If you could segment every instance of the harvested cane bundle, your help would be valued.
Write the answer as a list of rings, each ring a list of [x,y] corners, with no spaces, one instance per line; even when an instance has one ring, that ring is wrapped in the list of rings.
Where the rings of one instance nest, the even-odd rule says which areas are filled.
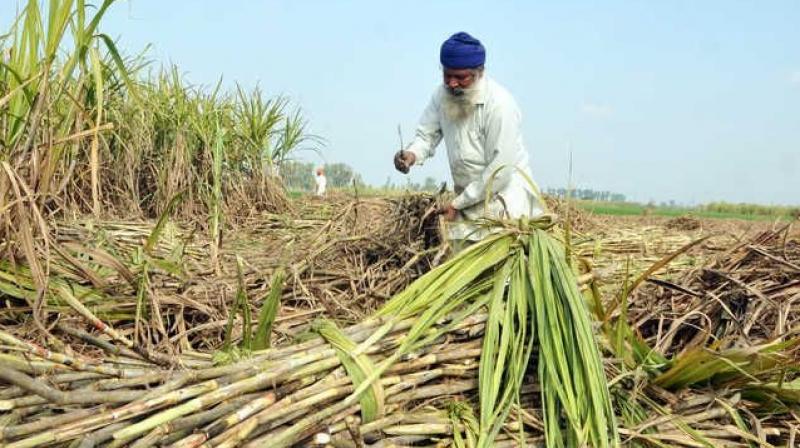
[[[421,315],[420,322],[434,322],[460,305],[469,310],[475,306],[489,306],[480,367],[480,431],[477,446],[491,446],[507,417],[512,405],[518,401],[523,378],[534,345],[538,345],[539,372],[548,446],[608,446],[618,444],[614,415],[599,351],[594,340],[589,314],[561,245],[543,229],[551,224],[547,217],[531,222],[522,222],[519,228],[498,233],[477,244],[414,284],[386,305],[379,314],[403,317]],[[489,294],[472,298],[463,294],[460,289],[487,276],[494,286]],[[562,431],[562,423],[566,423],[566,431]]]
[[[323,428],[334,434],[352,429],[352,415],[360,413],[364,425],[359,432],[382,431],[384,435],[429,442],[449,438],[474,441],[479,448],[508,443],[525,426],[520,408],[539,400],[544,406],[544,434],[548,446],[617,446],[616,426],[600,357],[593,338],[587,310],[559,243],[545,230],[552,222],[544,218],[501,229],[422,277],[387,303],[376,315],[359,324],[339,330],[329,323],[315,326],[323,337],[254,353],[252,359],[225,366],[213,366],[208,358],[183,359],[186,369],[174,371],[122,356],[109,356],[101,365],[63,360],[48,351],[48,357],[33,363],[24,358],[44,356],[20,341],[8,339],[16,348],[6,356],[9,365],[0,372],[4,381],[16,386],[3,393],[0,408],[12,411],[15,423],[6,427],[1,436],[15,448],[81,440],[80,446],[93,446],[113,439],[110,446],[146,446],[170,442],[176,447],[205,446],[260,446],[285,447],[304,444]],[[451,397],[478,390],[479,413],[454,409],[440,427],[408,427],[415,422],[395,416],[411,413],[415,403],[434,397]],[[538,344],[540,399],[523,382],[532,353]],[[46,384],[44,374],[70,369],[83,371],[82,377],[64,377]],[[39,414],[35,434],[31,432],[32,414]],[[86,409],[94,405],[97,412],[87,418]]]

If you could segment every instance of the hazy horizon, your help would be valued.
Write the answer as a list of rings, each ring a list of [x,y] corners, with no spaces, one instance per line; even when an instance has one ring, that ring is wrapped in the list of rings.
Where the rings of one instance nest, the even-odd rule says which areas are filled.
[[[268,95],[286,94],[305,111],[312,131],[328,141],[321,157],[309,155],[311,162],[347,162],[370,184],[405,183],[407,177],[395,171],[390,159],[398,147],[397,125],[401,124],[406,144],[412,137],[417,120],[439,80],[438,47],[453,32],[466,30],[483,41],[487,49],[487,73],[510,90],[522,109],[525,142],[531,155],[533,175],[542,188],[567,186],[570,151],[573,159],[572,181],[576,187],[617,192],[639,202],[674,200],[685,205],[716,201],[800,205],[800,26],[800,3],[785,0],[766,3],[738,1],[606,2],[545,2],[413,1],[390,5],[361,1],[338,2],[138,0],[113,4],[100,30],[119,40],[121,49],[132,55],[152,43],[149,55],[157,64],[175,64],[194,83],[212,85],[223,75],[225,84],[260,85]],[[421,183],[428,175],[451,183],[442,144],[435,160],[412,172],[411,180]],[[0,9],[1,29],[8,30],[18,2],[11,2],[12,7]]]

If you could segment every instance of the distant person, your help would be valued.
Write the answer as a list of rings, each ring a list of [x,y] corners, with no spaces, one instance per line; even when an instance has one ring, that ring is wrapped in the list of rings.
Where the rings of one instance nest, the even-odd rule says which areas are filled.
[[[441,212],[447,221],[457,221],[450,229],[449,240],[474,240],[482,238],[467,222],[485,216],[497,218],[516,218],[524,216],[536,216],[542,212],[531,185],[525,177],[532,180],[528,164],[529,156],[523,144],[521,128],[521,113],[514,99],[506,89],[485,74],[485,49],[479,40],[464,32],[459,32],[447,39],[441,46],[440,57],[443,73],[443,84],[437,87],[419,122],[414,139],[407,147],[395,154],[394,165],[399,172],[408,173],[411,167],[433,157],[438,143],[445,141],[456,197],[453,201],[442,208]],[[485,214],[484,201],[491,184],[490,202]],[[500,167],[505,167],[491,179],[493,175]]]
[[[315,196],[320,197],[320,198],[324,197],[326,192],[327,180],[322,167],[316,169],[315,177],[316,187]]]

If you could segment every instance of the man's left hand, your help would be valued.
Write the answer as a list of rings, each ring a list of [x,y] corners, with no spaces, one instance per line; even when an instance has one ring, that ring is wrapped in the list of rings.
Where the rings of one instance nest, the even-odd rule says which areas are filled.
[[[458,209],[454,208],[452,204],[448,204],[441,208],[440,212],[443,218],[447,221],[453,221],[457,218],[458,214]]]

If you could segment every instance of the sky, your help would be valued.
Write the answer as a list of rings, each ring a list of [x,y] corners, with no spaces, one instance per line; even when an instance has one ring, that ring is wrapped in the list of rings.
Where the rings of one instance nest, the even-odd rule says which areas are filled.
[[[624,193],[631,200],[694,204],[713,201],[800,205],[800,25],[799,1],[469,1],[463,0],[386,2],[370,1],[120,0],[113,6],[100,29],[119,40],[119,47],[132,53],[152,44],[148,54],[156,63],[175,64],[193,83],[213,85],[222,75],[225,85],[259,86],[269,94],[286,94],[306,112],[312,131],[327,141],[321,155],[307,154],[309,161],[348,163],[371,184],[421,182],[428,176],[450,181],[444,147],[440,147],[435,159],[406,176],[394,171],[391,158],[400,145],[396,126],[401,126],[406,144],[412,137],[417,120],[441,77],[438,53],[441,42],[454,32],[466,31],[481,39],[487,49],[487,73],[513,93],[523,113],[523,138],[530,154],[533,175],[542,188],[568,186]],[[0,8],[0,23],[8,24],[14,8]]]

